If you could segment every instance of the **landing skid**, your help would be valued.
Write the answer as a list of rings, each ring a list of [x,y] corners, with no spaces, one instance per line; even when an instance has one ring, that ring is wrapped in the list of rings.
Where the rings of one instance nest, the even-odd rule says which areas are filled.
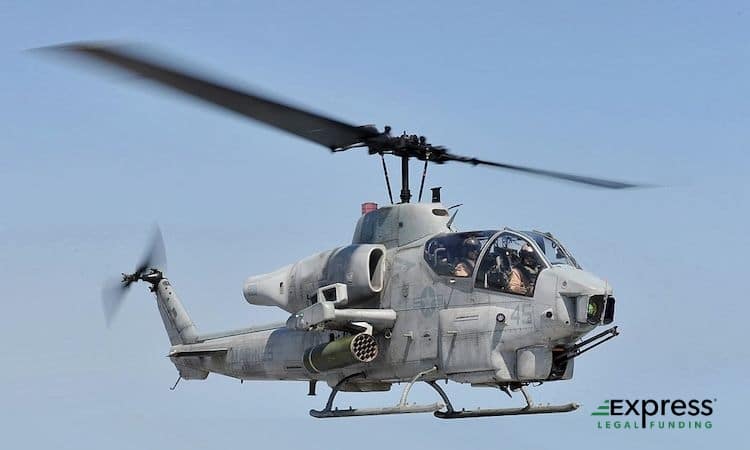
[[[430,385],[437,390],[440,395],[446,400],[446,411],[435,411],[434,416],[438,418],[445,419],[475,418],[482,417],[508,416],[572,412],[581,406],[577,403],[570,403],[559,405],[534,405],[532,400],[525,387],[521,385],[520,389],[527,403],[525,407],[490,409],[481,409],[456,411],[452,406],[444,392],[435,382],[429,382]]]
[[[444,405],[437,403],[427,405],[398,405],[391,407],[374,408],[340,409],[336,408],[332,410],[310,410],[310,416],[317,418],[351,417],[360,416],[389,415],[396,414],[421,413],[438,412]]]
[[[534,405],[531,397],[524,386],[519,386],[526,402],[526,406],[513,408],[462,410],[456,410],[444,390],[434,381],[426,381],[440,396],[444,402],[424,405],[408,404],[407,397],[413,385],[423,377],[438,369],[434,367],[416,375],[405,388],[398,404],[392,407],[370,408],[353,408],[343,409],[333,408],[333,401],[343,385],[350,380],[359,377],[364,377],[363,373],[354,374],[346,377],[334,386],[324,409],[320,410],[310,410],[310,416],[317,418],[327,418],[384,415],[418,413],[433,413],[435,417],[443,419],[452,419],[541,414],[572,412],[581,406],[577,403],[570,403],[559,405]],[[444,407],[446,411],[441,411]]]
[[[326,406],[323,410],[310,410],[309,414],[313,417],[318,418],[350,417],[359,416],[387,415],[398,414],[420,413],[437,412],[445,406],[443,403],[435,403],[426,405],[408,404],[407,399],[409,393],[413,385],[421,378],[425,375],[435,371],[435,366],[416,375],[405,388],[398,404],[392,407],[370,408],[353,408],[343,409],[333,408],[333,402],[342,385],[351,379],[364,376],[362,373],[354,374],[344,378],[334,387],[328,399]]]

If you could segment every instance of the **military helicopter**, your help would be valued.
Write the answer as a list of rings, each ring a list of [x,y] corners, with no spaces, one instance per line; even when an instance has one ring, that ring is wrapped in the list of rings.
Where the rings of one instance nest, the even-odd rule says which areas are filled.
[[[633,188],[638,185],[495,162],[454,154],[418,135],[391,136],[391,127],[354,126],[245,90],[241,90],[155,58],[135,47],[97,43],[76,43],[44,48],[57,54],[71,55],[116,68],[287,132],[337,152],[360,148],[382,159],[390,205],[364,204],[350,244],[318,253],[271,272],[246,278],[242,293],[249,304],[277,307],[290,314],[287,322],[211,334],[200,333],[180,301],[164,270],[166,260],[162,235],[157,229],[144,259],[135,270],[104,290],[105,315],[111,321],[129,288],[136,282],[146,282],[154,296],[171,345],[168,356],[180,375],[172,389],[182,380],[204,380],[211,372],[243,380],[288,380],[309,382],[309,395],[316,395],[316,382],[325,381],[332,389],[323,410],[310,410],[311,417],[324,418],[430,412],[442,419],[571,412],[580,404],[536,405],[527,390],[530,384],[572,379],[576,357],[618,335],[616,325],[584,339],[598,327],[612,324],[616,305],[611,285],[581,267],[571,253],[551,233],[500,228],[457,232],[452,225],[456,215],[441,203],[440,188],[433,188],[430,201],[421,202],[428,164],[462,163],[492,167],[611,189]],[[509,395],[521,391],[525,406],[468,410],[456,408],[438,381],[468,383],[472,386],[497,388]],[[338,392],[389,391],[394,383],[406,383],[399,402],[392,407],[339,409],[333,405]],[[401,158],[401,201],[394,204],[385,156]],[[440,398],[431,404],[408,403],[408,394],[416,382],[427,382]],[[424,162],[418,203],[411,203],[409,163],[413,159]]]

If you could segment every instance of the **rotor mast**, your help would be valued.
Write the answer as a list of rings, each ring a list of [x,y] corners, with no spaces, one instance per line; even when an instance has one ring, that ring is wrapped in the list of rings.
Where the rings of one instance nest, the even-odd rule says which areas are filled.
[[[387,154],[401,158],[401,180],[400,203],[405,204],[410,203],[411,197],[409,170],[409,159],[414,158],[425,162],[425,167],[422,177],[422,185],[420,189],[420,202],[426,173],[426,167],[429,162],[443,163],[441,156],[448,153],[443,147],[430,145],[424,136],[413,134],[409,135],[405,132],[399,136],[390,136],[391,126],[385,126],[383,132],[354,145],[343,148],[331,149],[336,152],[355,147],[367,147],[369,154],[378,154],[382,157]],[[388,178],[387,170],[383,161],[387,185],[390,197],[390,185]]]
[[[401,203],[410,203],[411,193],[409,187],[409,155],[401,155],[401,167],[402,187],[400,195]]]

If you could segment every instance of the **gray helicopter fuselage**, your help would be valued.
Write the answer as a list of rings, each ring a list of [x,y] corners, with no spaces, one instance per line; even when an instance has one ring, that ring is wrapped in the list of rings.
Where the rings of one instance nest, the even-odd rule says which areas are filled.
[[[507,229],[483,233],[487,238],[472,275],[460,277],[436,271],[426,257],[426,245],[437,236],[452,236],[447,211],[440,203],[396,205],[379,209],[360,218],[351,246],[324,252],[268,274],[249,278],[244,287],[245,299],[254,304],[277,306],[293,314],[287,323],[214,335],[199,336],[196,341],[174,344],[170,356],[184,378],[205,378],[210,371],[245,380],[325,380],[331,385],[353,373],[364,373],[365,377],[351,390],[381,390],[396,382],[407,381],[426,369],[437,367],[426,379],[444,379],[481,385],[502,383],[567,379],[572,378],[573,360],[557,363],[553,357],[604,321],[601,314],[591,321],[589,300],[598,296],[605,302],[614,302],[610,286],[595,276],[571,265],[544,265],[538,274],[532,295],[520,295],[486,287],[478,280],[479,261],[489,257],[491,243],[506,237],[526,238],[523,234]],[[307,349],[338,339],[347,334],[346,327],[302,326],[314,304],[330,302],[338,303],[334,312],[365,320],[351,323],[360,324],[372,319],[371,333],[377,342],[379,354],[374,361],[321,372],[312,370],[303,363]],[[350,299],[316,298],[320,288],[336,282],[349,286]]]
[[[440,419],[568,412],[579,408],[577,404],[534,406],[525,388],[529,383],[572,378],[574,358],[617,335],[617,326],[578,342],[595,327],[613,322],[615,300],[607,283],[582,269],[568,251],[549,233],[504,229],[455,233],[449,212],[439,201],[441,188],[433,188],[433,203],[410,204],[409,160],[424,162],[419,196],[421,200],[428,164],[466,164],[489,167],[609,189],[628,189],[639,185],[458,155],[418,134],[391,135],[391,127],[359,126],[270,99],[260,93],[222,83],[139,51],[131,46],[84,42],[47,47],[47,51],[87,58],[307,140],[336,153],[361,147],[381,158],[389,197],[393,201],[385,155],[401,161],[401,203],[367,212],[359,219],[351,245],[321,252],[267,274],[247,278],[242,291],[249,304],[279,307],[290,315],[285,323],[207,335],[199,332],[162,271],[164,248],[158,229],[147,255],[134,271],[103,291],[106,318],[112,320],[131,284],[144,280],[156,295],[157,305],[171,344],[169,356],[183,379],[204,379],[212,372],[244,380],[325,380],[334,388],[324,409],[309,412],[314,418],[432,412]],[[455,410],[436,378],[522,392],[527,406],[473,411]],[[332,410],[335,392],[388,390],[393,382],[410,381],[396,407]],[[408,390],[418,381],[427,381],[444,402],[430,405],[407,405]]]

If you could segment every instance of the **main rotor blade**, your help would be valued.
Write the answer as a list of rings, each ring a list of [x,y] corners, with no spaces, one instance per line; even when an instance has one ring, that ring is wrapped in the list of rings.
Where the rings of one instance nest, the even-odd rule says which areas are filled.
[[[130,46],[89,43],[76,43],[42,48],[60,53],[82,56],[143,77],[160,85],[165,86],[217,106],[224,108],[324,146],[332,150],[356,144],[379,134],[375,128],[370,126],[355,126],[267,98],[259,94],[225,85],[187,70],[161,63]]]
[[[509,170],[540,176],[589,185],[602,188],[615,189],[623,189],[639,187],[644,187],[642,185],[578,175],[561,172],[533,168],[489,161],[476,158],[445,153],[440,155],[439,161],[455,161],[467,163],[474,165],[484,165]]]

